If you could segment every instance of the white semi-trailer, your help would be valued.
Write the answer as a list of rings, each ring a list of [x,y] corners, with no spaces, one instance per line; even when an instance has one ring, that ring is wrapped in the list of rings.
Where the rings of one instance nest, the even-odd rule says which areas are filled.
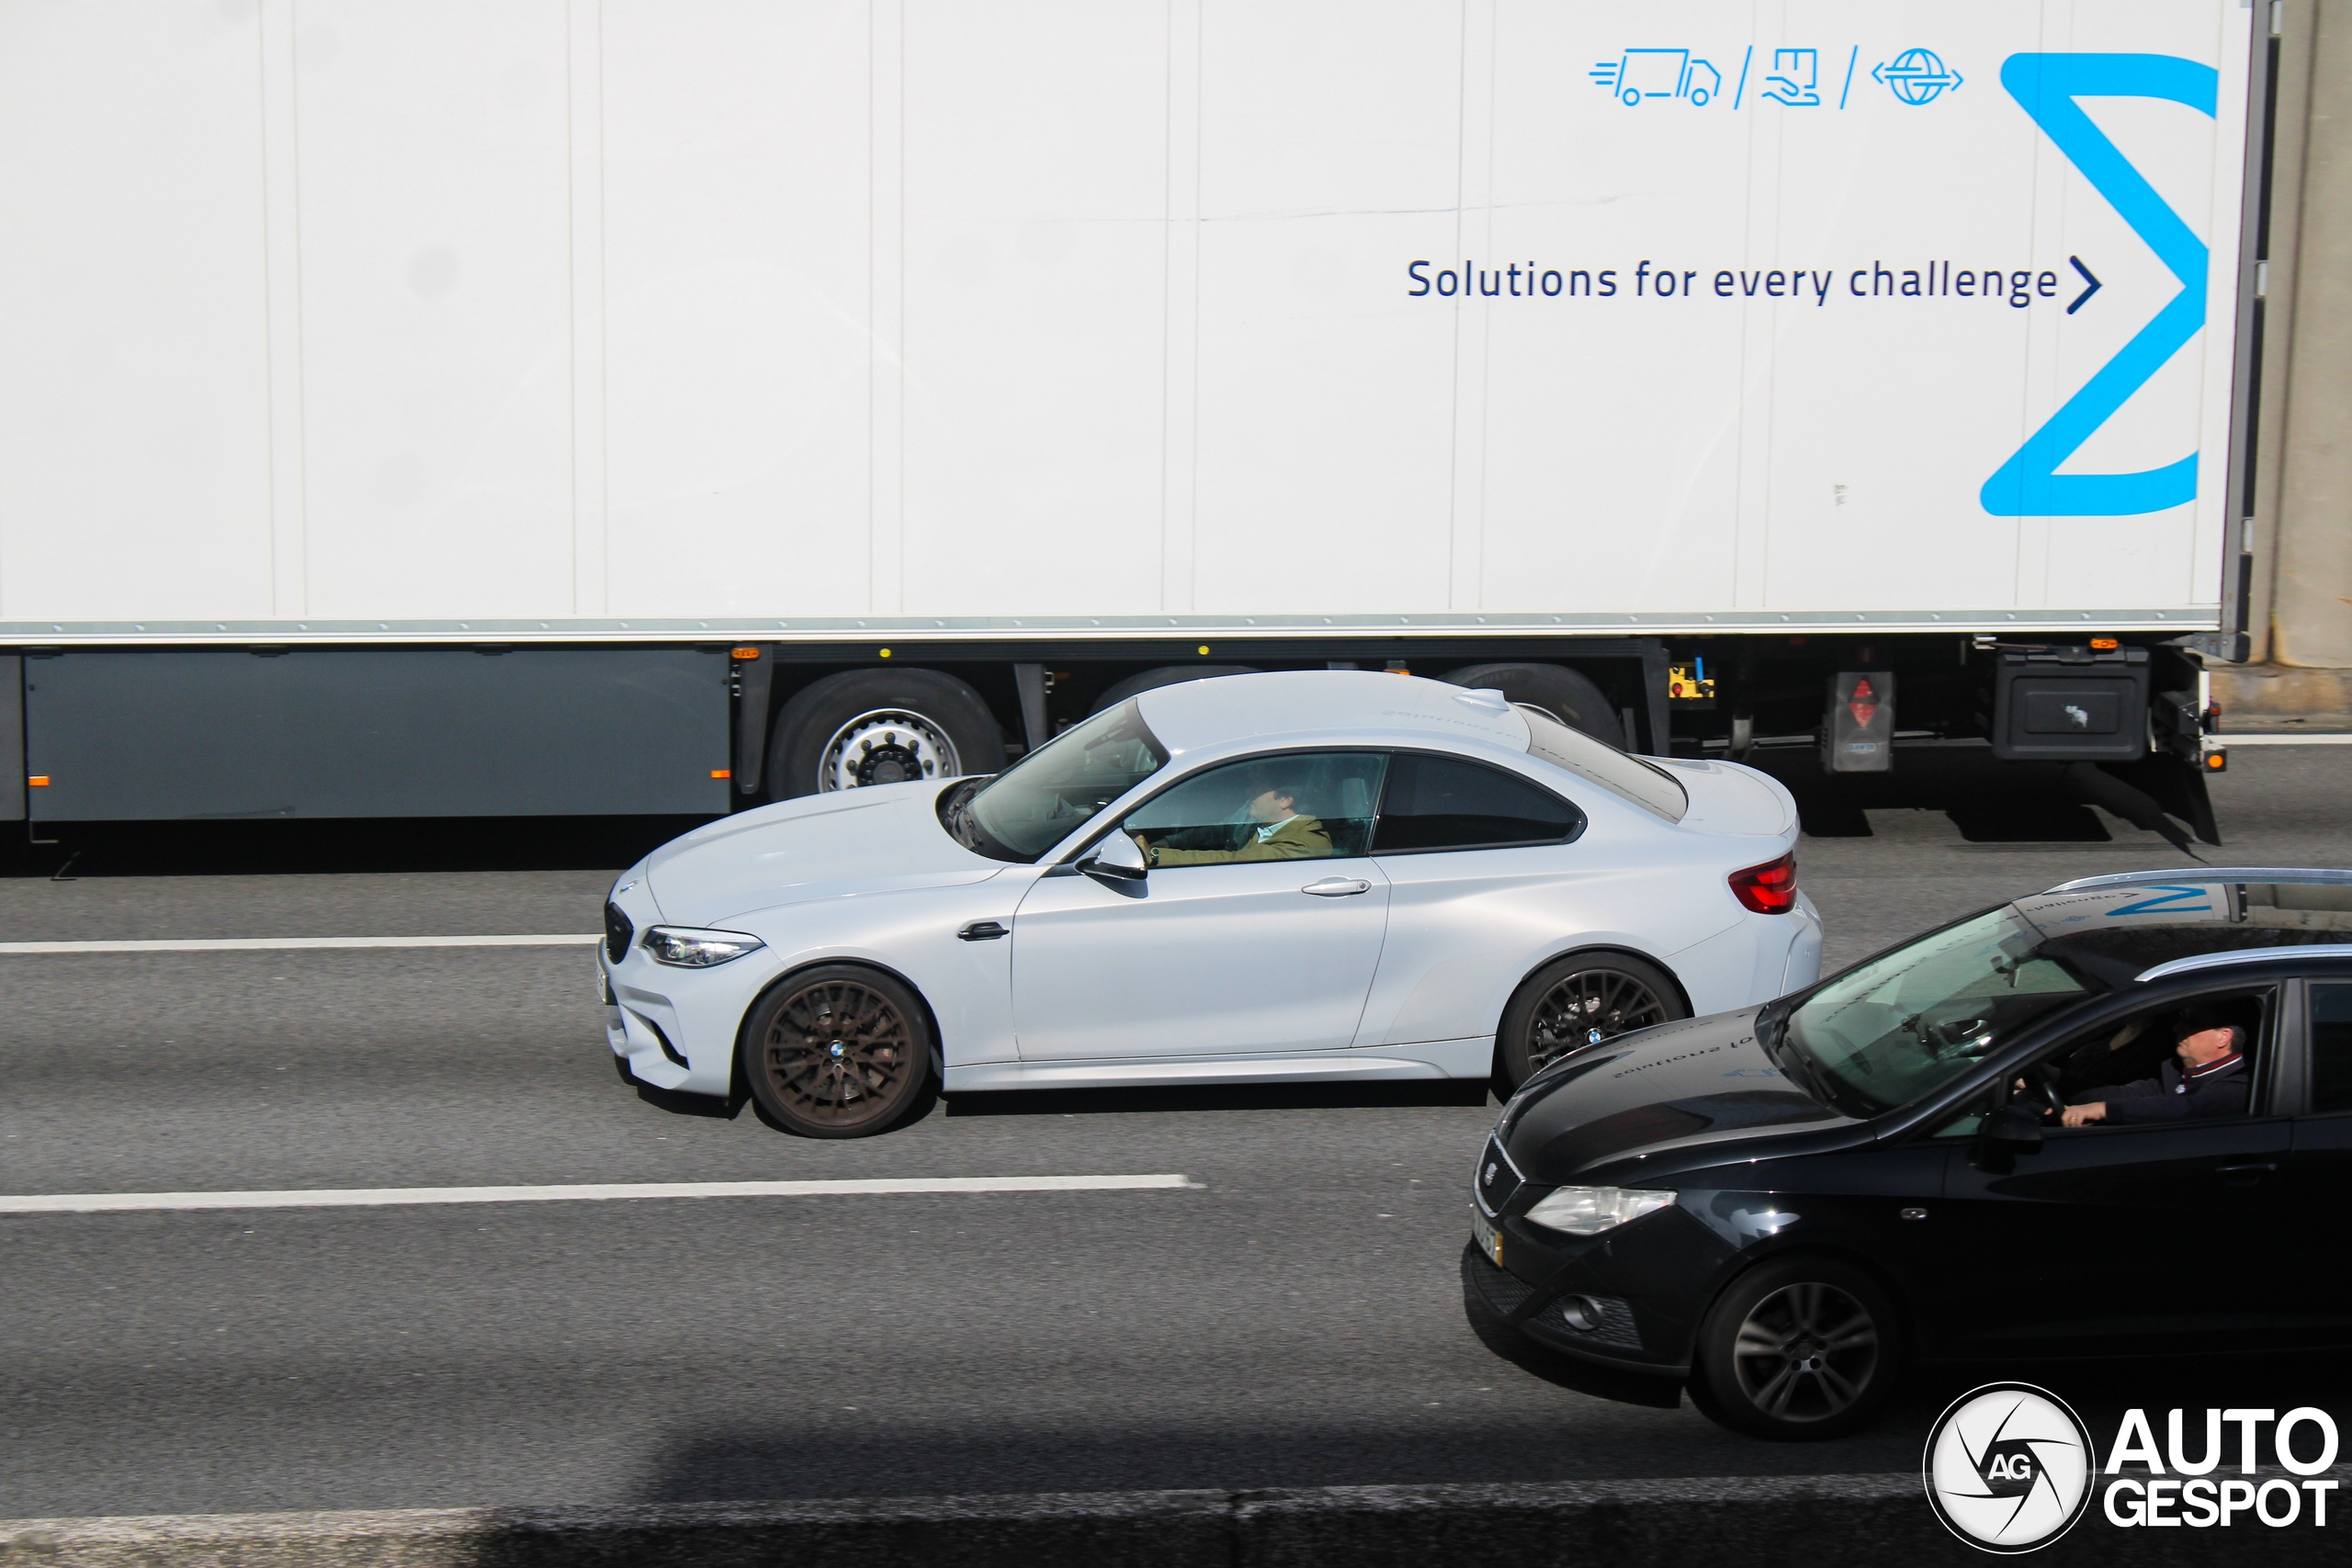
[[[1118,692],[1220,669],[1352,666],[1461,674],[1639,748],[1730,750],[1801,736],[1838,769],[1886,767],[1914,738],[2089,768],[2211,832],[2199,659],[2233,646],[2250,439],[2270,9],[2236,0],[1665,0],[1637,7],[1491,0],[1153,0],[1152,4],[947,0],[193,0],[126,7],[0,0],[0,811],[45,821],[198,817],[717,812],[759,798],[994,767]]]

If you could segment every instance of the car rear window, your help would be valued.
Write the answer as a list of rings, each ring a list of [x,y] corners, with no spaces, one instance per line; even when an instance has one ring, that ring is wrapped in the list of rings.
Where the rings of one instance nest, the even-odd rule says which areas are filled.
[[[1556,843],[1573,839],[1584,826],[1584,815],[1573,805],[1530,782],[1484,765],[1451,758],[1408,752],[1394,756],[1383,793],[1372,849],[1374,854]]]
[[[1688,796],[1681,784],[1666,772],[1589,735],[1570,728],[1538,708],[1520,703],[1514,705],[1529,724],[1529,753],[1587,780],[1671,822],[1679,822],[1688,811]]]

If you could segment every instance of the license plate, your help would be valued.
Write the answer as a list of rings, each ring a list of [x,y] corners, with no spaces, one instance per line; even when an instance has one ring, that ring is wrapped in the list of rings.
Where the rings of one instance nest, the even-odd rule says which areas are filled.
[[[1475,1235],[1481,1248],[1491,1261],[1499,1267],[1503,1259],[1503,1237],[1499,1230],[1474,1210],[1472,1217]]]

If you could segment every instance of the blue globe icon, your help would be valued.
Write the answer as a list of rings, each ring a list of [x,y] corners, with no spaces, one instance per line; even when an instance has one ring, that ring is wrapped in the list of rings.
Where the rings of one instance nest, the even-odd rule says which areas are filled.
[[[1932,102],[1947,89],[1956,89],[1963,81],[1957,72],[1951,71],[1934,51],[1920,48],[1904,50],[1894,61],[1874,67],[1871,75],[1887,86],[1898,101],[1912,107],[1921,107]]]

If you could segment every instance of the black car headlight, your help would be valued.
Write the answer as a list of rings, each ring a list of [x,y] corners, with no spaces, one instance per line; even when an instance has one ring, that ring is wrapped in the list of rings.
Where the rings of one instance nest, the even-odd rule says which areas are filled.
[[[748,933],[722,931],[658,926],[647,930],[641,944],[662,964],[683,967],[708,967],[727,963],[764,947],[763,941]]]
[[[1565,1186],[1555,1190],[1531,1207],[1522,1217],[1530,1223],[1572,1235],[1598,1235],[1675,1202],[1676,1192],[1605,1187]]]

